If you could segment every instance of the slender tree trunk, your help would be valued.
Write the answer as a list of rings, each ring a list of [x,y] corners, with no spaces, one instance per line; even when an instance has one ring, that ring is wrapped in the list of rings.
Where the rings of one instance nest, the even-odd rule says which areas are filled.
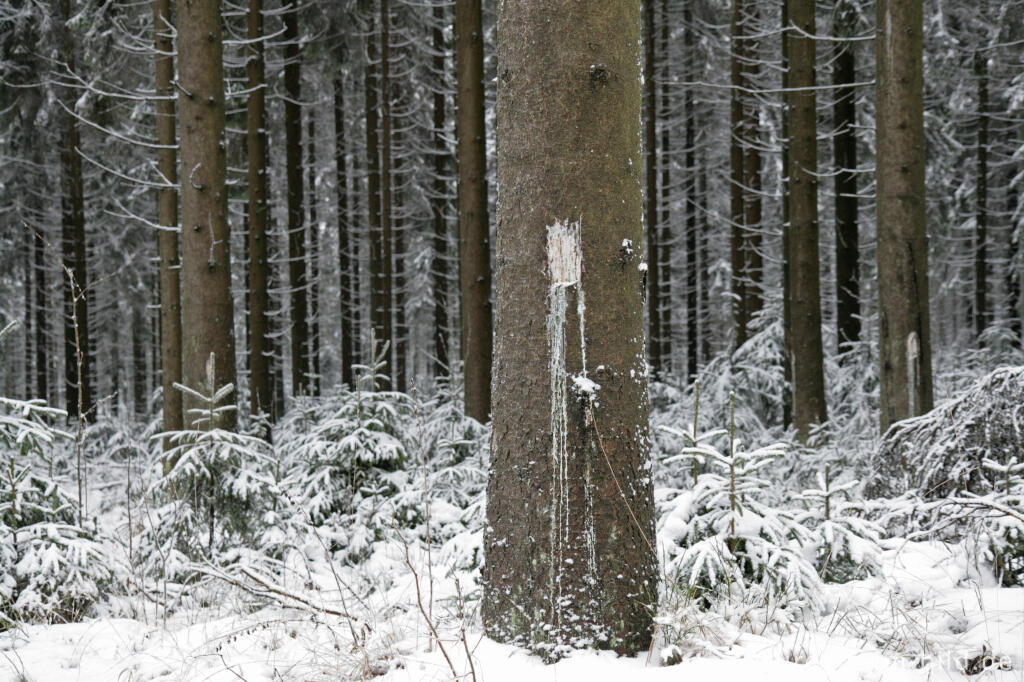
[[[789,0],[789,16],[792,27],[787,38],[789,51],[789,89],[786,93],[790,127],[789,164],[790,267],[793,376],[793,418],[799,439],[806,440],[813,425],[823,423],[828,418],[825,400],[819,270],[819,230],[817,196],[817,122],[815,86],[815,40],[815,0]]]
[[[988,250],[989,196],[988,171],[990,114],[989,107],[989,82],[987,58],[982,52],[974,52],[974,67],[977,80],[978,114],[977,150],[976,211],[976,226],[974,246],[974,331],[980,345],[983,333],[990,322],[990,312],[988,302]]]
[[[1006,271],[1006,279],[1008,314],[1010,329],[1016,344],[1018,348],[1024,348],[1024,324],[1022,324],[1021,301],[1021,280],[1022,268],[1020,252],[1021,229],[1018,224],[1019,198],[1019,191],[1015,185],[1010,184],[1006,197],[1008,212],[1010,216],[1010,233],[1008,259]]]
[[[834,181],[835,215],[837,351],[842,352],[845,346],[859,341],[861,332],[860,309],[858,209],[857,188],[857,154],[855,89],[856,69],[854,45],[841,43],[833,65],[833,84],[835,88],[833,111],[833,150],[836,175]],[[852,26],[839,24],[836,33],[839,38],[851,32]]]
[[[434,370],[435,377],[449,376],[451,371],[449,355],[450,341],[448,314],[449,285],[447,200],[448,190],[446,171],[449,154],[444,138],[445,127],[447,118],[445,93],[438,87],[433,94],[433,136],[432,163],[434,173],[431,205],[433,224],[433,249],[431,269],[434,300],[433,322]],[[444,37],[446,13],[442,4],[436,4],[433,9],[432,45],[433,51],[432,72],[439,77],[446,71],[445,56],[449,52]]]
[[[220,4],[217,0],[193,0],[178,4],[179,92],[178,102],[181,128],[182,198],[182,328],[189,331],[183,335],[184,384],[192,388],[208,390],[208,366],[210,355],[214,356],[214,382],[216,388],[236,383],[233,308],[230,286],[230,243],[227,210],[224,88]],[[235,412],[228,412],[217,424],[224,428],[234,428]],[[185,397],[185,408],[202,407],[195,400]]]
[[[395,385],[395,372],[398,354],[394,334],[395,301],[393,276],[394,266],[392,212],[393,207],[392,190],[392,139],[390,61],[390,27],[391,21],[389,0],[379,0],[380,46],[381,51],[379,93],[380,101],[380,202],[383,277],[382,281],[383,317],[383,336],[380,341],[390,345],[391,362],[383,372],[391,378],[392,387]]]
[[[146,387],[147,366],[145,348],[146,322],[143,307],[146,299],[142,298],[139,302],[130,303],[132,310],[132,352],[133,374],[133,412],[136,419],[145,418],[148,412],[147,408],[148,398]]]
[[[312,390],[309,373],[308,282],[306,275],[307,262],[303,208],[304,200],[302,162],[301,65],[301,48],[299,41],[297,6],[293,3],[284,14],[284,86],[285,92],[284,113],[286,160],[288,252],[290,298],[292,395],[309,395]]]
[[[309,326],[310,332],[308,353],[310,360],[310,388],[313,395],[320,395],[321,388],[319,299],[320,257],[320,232],[317,209],[316,166],[316,135],[315,112],[311,110],[308,115],[307,141],[309,226]]]
[[[403,208],[404,172],[404,159],[395,156],[392,161],[392,177],[393,189],[392,194],[393,216],[391,220],[392,230],[392,254],[393,270],[392,275],[394,364],[393,383],[395,390],[403,392],[408,390],[407,362],[408,358],[408,331],[405,307],[405,259],[407,255],[405,250],[406,218]],[[396,84],[392,83],[392,100],[397,103],[399,110],[405,109]],[[396,131],[392,134],[393,148],[402,149],[401,133]]]
[[[744,209],[743,226],[743,255],[745,286],[745,318],[748,326],[763,307],[763,258],[761,253],[763,204],[762,199],[762,173],[760,119],[760,104],[753,91],[758,87],[759,65],[755,38],[750,37],[758,32],[758,7],[755,1],[745,3],[743,21],[745,25],[742,54],[744,59],[741,65],[742,100],[743,170]]]
[[[696,161],[696,125],[694,95],[694,86],[687,84],[684,95],[685,141],[686,243],[687,350],[687,378],[691,383],[697,379],[699,356],[698,250],[697,187],[696,176],[698,172]],[[692,6],[688,2],[684,5],[683,16],[685,73],[684,80],[689,84],[696,80],[696,61]]]
[[[340,46],[337,51],[337,71],[334,80],[334,115],[338,236],[340,343],[341,380],[346,387],[354,388],[352,367],[354,363],[353,340],[357,330],[353,323],[353,309],[358,303],[352,276],[351,255],[353,244],[349,219],[349,205],[345,103],[345,95],[342,69],[345,63],[345,54]]]
[[[783,361],[784,389],[782,399],[783,425],[786,429],[793,423],[793,352],[792,293],[790,253],[791,245],[791,225],[789,205],[790,185],[790,120],[786,96],[790,83],[789,34],[789,10],[790,0],[782,0],[781,13],[781,30],[782,66],[781,81],[783,92],[783,106],[781,114],[781,125],[782,207],[782,277],[783,299],[783,343],[784,357]]]
[[[63,187],[61,204],[62,208],[62,245],[64,266],[65,316],[65,373],[67,389],[66,401],[68,416],[74,418],[81,414],[91,420],[95,418],[91,377],[91,361],[89,325],[88,282],[82,169],[80,151],[80,136],[76,118],[70,112],[64,115],[64,125],[61,155]],[[70,0],[60,0],[64,58],[69,72],[75,73],[75,47],[69,22],[71,17]],[[63,94],[68,110],[74,110],[74,96],[68,87]],[[79,391],[79,374],[81,378],[81,391]]]
[[[671,371],[673,362],[673,313],[674,303],[672,292],[674,283],[673,270],[673,242],[671,224],[671,133],[672,127],[668,124],[671,113],[670,82],[670,71],[672,63],[669,57],[669,0],[663,0],[660,24],[660,41],[663,58],[663,75],[660,91],[660,98],[664,119],[661,129],[661,140],[659,153],[661,170],[660,179],[661,211],[657,240],[659,265],[658,271],[661,282],[661,320],[659,324],[661,332],[661,342],[658,355],[661,359],[663,371],[667,373]]]
[[[648,433],[648,407],[644,337],[642,255],[643,223],[640,43],[643,21],[640,0],[556,0],[544,3],[501,3],[498,22],[498,128],[499,216],[494,423],[485,544],[483,622],[490,637],[522,644],[551,658],[575,647],[596,646],[632,654],[650,645],[657,578]],[[571,35],[587,35],[587,41],[565,40]]]
[[[745,184],[745,166],[743,132],[744,124],[744,83],[743,72],[747,42],[744,38],[745,29],[744,0],[732,0],[730,27],[730,76],[731,80],[730,105],[730,241],[732,304],[735,327],[735,349],[747,341],[749,322],[748,317],[746,260],[745,255],[745,202],[747,191]]]
[[[879,0],[877,4],[877,148],[886,151],[877,158],[877,213],[881,429],[885,432],[894,422],[927,412],[933,407],[925,195],[925,145],[923,119],[922,3]]]
[[[643,0],[644,40],[644,109],[645,113],[644,136],[645,166],[645,220],[646,232],[648,315],[648,357],[656,375],[660,375],[663,369],[662,347],[661,282],[660,266],[661,262],[658,240],[658,194],[657,97],[656,81],[654,77],[656,57],[655,40],[655,0]]]
[[[375,341],[380,344],[385,341],[387,333],[386,325],[389,318],[388,302],[385,297],[384,242],[382,235],[380,141],[379,128],[380,118],[378,108],[378,72],[380,65],[377,54],[377,37],[373,12],[367,12],[369,25],[365,33],[366,48],[365,89],[365,130],[366,136],[368,229],[369,237],[370,321]],[[376,353],[376,349],[371,348],[370,354]]]
[[[480,0],[456,0],[455,46],[457,85],[456,131],[457,137],[459,237],[460,241],[460,279],[462,330],[462,357],[464,364],[466,414],[483,423],[489,420],[491,409],[491,371],[493,336],[491,301],[491,279],[488,198],[486,178],[486,140],[484,111],[482,14]]]
[[[711,361],[711,333],[709,319],[710,305],[709,301],[710,283],[710,245],[711,233],[708,215],[708,161],[706,148],[701,150],[699,166],[697,197],[698,229],[699,269],[699,282],[700,294],[699,298],[700,316],[700,356],[703,363]]]
[[[23,346],[24,350],[23,357],[24,368],[23,377],[23,396],[27,401],[39,396],[33,394],[33,360],[36,354],[33,350],[33,322],[34,318],[33,311],[34,289],[35,279],[33,275],[33,235],[27,230],[23,233],[22,264],[24,279],[23,301],[25,330]]]
[[[249,303],[249,318],[250,408],[252,414],[273,415],[270,363],[271,345],[268,339],[269,333],[268,322],[269,297],[268,228],[269,224],[267,159],[265,50],[263,16],[263,0],[248,0],[247,21],[247,85],[249,92],[247,103],[248,217],[249,268],[248,275]]]
[[[47,291],[47,280],[44,254],[45,245],[40,226],[36,226],[36,231],[31,239],[34,268],[34,285],[35,311],[34,330],[35,342],[35,398],[46,399],[49,393],[49,381],[48,366],[49,362],[48,341],[48,319],[50,314]],[[30,331],[26,328],[26,345]],[[26,276],[26,287],[31,280]],[[27,313],[26,322],[31,319]],[[26,275],[30,274],[26,267]]]

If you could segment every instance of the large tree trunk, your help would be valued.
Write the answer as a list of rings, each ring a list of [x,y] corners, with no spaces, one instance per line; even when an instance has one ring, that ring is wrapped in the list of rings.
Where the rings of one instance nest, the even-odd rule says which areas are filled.
[[[982,335],[990,321],[990,313],[988,303],[988,261],[987,250],[989,209],[988,205],[989,187],[988,181],[989,133],[990,126],[988,56],[978,50],[974,55],[974,66],[977,79],[978,114],[977,150],[976,213],[976,225],[974,247],[974,322],[975,334],[980,344]]]
[[[82,168],[80,152],[80,134],[74,113],[74,95],[68,87],[63,94],[68,111],[64,116],[64,122],[61,158],[63,188],[61,197],[62,217],[62,245],[64,270],[65,313],[64,344],[67,413],[71,418],[81,415],[91,420],[95,418],[91,380],[91,360],[89,326],[88,283]],[[71,17],[70,0],[60,0],[64,58],[69,72],[75,73],[75,49],[69,22]]]
[[[753,37],[758,31],[758,8],[756,2],[746,2],[744,9],[745,15],[743,19],[745,26],[743,42],[741,71],[742,123],[740,130],[743,152],[743,249],[745,308],[744,318],[749,326],[763,307],[763,258],[761,253],[763,204],[762,199],[762,171],[760,131],[760,106],[754,91],[758,85],[759,63],[756,49],[757,39]]]
[[[248,95],[247,107],[248,213],[249,270],[248,275],[249,301],[249,316],[250,410],[253,415],[273,413],[270,364],[271,344],[268,340],[269,331],[267,315],[269,306],[268,285],[269,275],[268,252],[268,227],[269,223],[265,92],[266,88],[263,33],[263,0],[248,0],[247,22],[248,58],[246,63]]]
[[[644,94],[645,212],[648,309],[648,357],[656,376],[661,374],[664,362],[662,355],[662,339],[664,332],[661,326],[663,317],[661,311],[663,304],[661,300],[662,286],[658,223],[658,200],[657,94],[656,81],[654,77],[656,56],[655,41],[655,0],[643,0],[644,42]]]
[[[484,110],[482,13],[480,0],[456,0],[455,45],[457,88],[457,107],[456,122],[458,177],[458,210],[460,253],[460,280],[462,327],[462,356],[464,364],[466,414],[482,422],[488,421],[491,410],[491,373],[493,334],[492,322],[490,249],[486,173],[486,139]]]
[[[375,342],[382,343],[386,337],[386,325],[389,318],[389,301],[385,299],[384,243],[381,225],[381,178],[378,97],[378,72],[377,39],[373,12],[366,12],[368,26],[364,32],[366,47],[366,62],[364,76],[365,132],[366,136],[368,229],[369,241],[370,323]],[[369,349],[371,356],[378,351],[375,347]]]
[[[485,545],[483,619],[489,636],[522,644],[552,658],[573,647],[600,646],[631,654],[649,647],[657,580],[648,431],[648,406],[644,340],[642,256],[643,224],[640,45],[642,14],[639,0],[560,0],[544,3],[504,3],[499,7],[498,36],[499,217],[494,420]],[[570,35],[585,35],[586,41],[565,40]]]
[[[789,89],[787,93],[790,134],[789,154],[790,184],[789,188],[791,316],[792,330],[793,389],[794,393],[793,418],[799,439],[806,440],[813,425],[823,423],[828,415],[825,401],[819,270],[819,230],[817,196],[817,123],[815,85],[815,40],[815,0],[789,0],[790,25],[797,29],[788,31],[789,65]]]
[[[337,52],[337,72],[334,79],[334,104],[333,108],[335,135],[336,179],[338,236],[340,343],[341,380],[346,387],[354,388],[352,367],[354,363],[353,340],[358,331],[353,322],[354,307],[358,304],[356,293],[358,281],[352,278],[352,250],[354,246],[349,219],[349,208],[345,100],[342,66],[344,62],[344,52],[340,47]]]
[[[793,351],[792,338],[793,334],[791,301],[792,301],[791,265],[790,260],[791,226],[789,205],[790,181],[790,119],[786,100],[790,81],[789,40],[789,0],[782,0],[781,11],[781,38],[782,64],[781,81],[783,93],[783,106],[781,114],[781,126],[782,206],[782,270],[781,274],[783,295],[783,364],[784,386],[782,399],[783,425],[786,429],[792,424],[793,402],[793,364],[792,357]]]
[[[179,93],[178,101],[181,127],[182,197],[182,324],[188,333],[183,335],[184,384],[208,392],[207,364],[212,353],[215,359],[214,388],[236,383],[233,323],[233,304],[230,288],[230,257],[226,181],[225,116],[221,19],[218,0],[192,0],[178,3]],[[235,412],[229,412],[216,424],[224,428],[234,428]],[[193,399],[185,397],[185,408],[203,407]]]
[[[833,151],[836,176],[834,180],[835,210],[836,307],[837,349],[842,352],[845,346],[859,341],[861,331],[860,306],[858,210],[857,187],[857,164],[856,109],[854,83],[856,76],[855,47],[851,44],[841,44],[833,65],[833,83],[835,87],[833,111]],[[845,12],[837,16],[836,35],[841,38],[852,33],[855,26],[854,17],[848,17]]]
[[[284,14],[284,87],[285,91],[284,116],[286,155],[287,213],[291,338],[292,395],[307,395],[311,393],[309,353],[309,346],[306,257],[302,160],[301,89],[301,48],[299,41],[297,8],[293,4]]]
[[[449,155],[444,136],[446,120],[446,97],[442,88],[437,87],[433,95],[433,138],[432,142],[433,194],[431,202],[433,230],[431,275],[434,299],[433,322],[434,377],[449,376],[451,371],[449,356],[450,338],[448,311],[449,284],[447,200],[448,188],[445,173]],[[445,57],[448,51],[444,35],[446,16],[444,5],[437,4],[433,9],[432,46],[433,50],[432,71],[439,79],[446,72]]]
[[[933,407],[925,195],[925,145],[923,121],[922,3],[893,0],[879,0],[877,4],[877,148],[886,152],[877,158],[877,235],[879,310],[879,339],[881,426],[883,433],[896,421],[927,412]]]
[[[384,370],[394,387],[395,370],[398,353],[394,336],[395,301],[393,276],[394,262],[392,226],[392,127],[390,71],[390,17],[389,0],[379,0],[379,28],[381,56],[379,73],[380,121],[380,193],[382,286],[383,318],[383,336],[378,339],[391,347],[389,357],[393,359]]]

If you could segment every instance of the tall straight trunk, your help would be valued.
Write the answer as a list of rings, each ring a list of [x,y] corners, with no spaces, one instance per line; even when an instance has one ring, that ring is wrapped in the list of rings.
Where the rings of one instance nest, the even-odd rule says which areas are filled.
[[[745,25],[741,66],[742,98],[743,170],[744,209],[743,226],[743,254],[745,289],[745,320],[750,324],[763,307],[763,258],[761,253],[763,204],[762,199],[762,171],[759,103],[753,92],[757,86],[759,63],[756,51],[756,39],[752,37],[758,30],[758,7],[755,1],[745,3],[743,20]]]
[[[62,213],[62,246],[64,266],[65,318],[64,341],[65,373],[67,390],[66,401],[68,415],[73,418],[83,415],[90,419],[95,419],[91,378],[91,359],[89,326],[88,283],[82,168],[80,152],[80,136],[76,117],[71,113],[65,113],[61,157],[63,188],[61,201]],[[69,22],[71,17],[70,0],[60,0],[64,58],[69,72],[75,73],[75,47]],[[68,87],[63,94],[67,108],[74,111],[73,94]]]
[[[389,0],[379,0],[380,15],[379,19],[380,45],[381,50],[379,91],[380,103],[380,205],[382,252],[382,267],[383,335],[380,340],[390,346],[391,361],[384,371],[394,385],[395,369],[398,352],[394,336],[394,322],[395,308],[393,274],[394,263],[392,225],[392,133],[390,67],[390,15]]]
[[[988,302],[988,257],[987,250],[989,214],[989,194],[988,171],[990,114],[989,107],[989,82],[987,56],[979,51],[974,53],[974,67],[977,80],[978,114],[976,198],[976,226],[974,244],[974,322],[975,334],[980,344],[983,332],[990,322],[990,312]]]
[[[263,14],[263,0],[248,0],[247,17],[247,53],[246,71],[249,94],[247,100],[248,220],[249,268],[248,272],[249,316],[250,410],[253,415],[273,413],[272,401],[269,333],[268,320],[269,299],[268,228],[269,224],[267,156],[265,52]]]
[[[288,251],[290,303],[292,390],[293,395],[307,395],[311,393],[309,353],[308,309],[307,292],[305,226],[303,211],[302,133],[301,94],[301,48],[299,41],[297,8],[293,3],[284,14],[284,87],[285,93],[284,114],[286,161]]]
[[[227,211],[225,128],[225,113],[220,4],[217,0],[192,0],[178,4],[179,99],[181,164],[183,180],[181,189],[182,223],[182,328],[189,330],[183,337],[184,384],[195,389],[209,391],[207,372],[210,355],[214,356],[214,388],[236,383],[233,308],[230,286],[230,238]],[[217,424],[224,428],[234,428],[235,412],[227,412]],[[187,395],[184,401],[186,409],[203,407]]]
[[[642,253],[643,224],[640,43],[643,22],[640,0],[555,0],[544,3],[501,3],[498,21],[498,264],[494,421],[485,544],[483,622],[490,637],[522,644],[551,658],[576,647],[597,646],[631,654],[650,646],[657,576],[648,432],[648,405],[644,340]],[[565,35],[587,35],[587,41],[565,40]]]
[[[357,330],[353,323],[353,310],[358,303],[352,273],[351,256],[353,244],[349,219],[349,205],[344,82],[342,69],[345,62],[343,48],[339,47],[337,51],[337,70],[334,80],[334,102],[333,106],[335,138],[336,178],[337,199],[336,203],[338,244],[339,284],[340,347],[341,379],[345,387],[354,388],[352,367],[354,363],[353,340]]]
[[[691,383],[697,379],[699,357],[698,246],[697,186],[696,177],[698,170],[696,163],[696,124],[693,85],[687,85],[684,94],[685,144],[686,242],[686,298],[687,320],[687,378]],[[696,62],[692,7],[687,1],[683,11],[685,81],[692,84],[696,79]]]
[[[446,215],[448,184],[446,180],[446,171],[449,155],[444,136],[447,117],[445,92],[438,87],[433,94],[433,127],[432,154],[433,181],[431,206],[433,231],[431,272],[434,301],[433,320],[433,346],[434,356],[433,371],[435,377],[449,376],[451,370],[449,357],[450,339],[448,316],[448,283],[449,279],[448,248],[448,223]],[[433,9],[432,45],[433,50],[432,65],[434,74],[438,77],[445,73],[448,49],[444,36],[446,13],[442,4],[436,4]]]
[[[662,288],[658,222],[658,172],[657,119],[657,88],[654,76],[656,59],[655,38],[655,0],[643,0],[644,44],[644,134],[645,168],[645,210],[648,312],[648,357],[655,374],[660,375],[663,369],[662,347]]]
[[[790,81],[789,40],[789,0],[781,0],[781,36],[782,66],[781,79],[784,105],[781,112],[781,129],[782,203],[782,267],[783,313],[783,366],[784,384],[782,400],[783,426],[787,429],[793,422],[793,346],[791,265],[790,260],[791,226],[788,196],[790,192],[790,120],[786,99]]]
[[[320,359],[319,281],[320,275],[319,261],[320,257],[320,231],[317,210],[316,165],[316,135],[315,112],[311,110],[308,115],[307,140],[309,227],[309,327],[310,332],[308,353],[310,360],[310,389],[313,395],[320,395],[321,372]]]
[[[31,238],[34,276],[33,280],[34,300],[34,330],[35,342],[34,346],[35,356],[35,398],[46,399],[49,393],[49,378],[48,367],[49,363],[48,340],[49,315],[51,314],[48,303],[46,270],[44,257],[45,247],[43,235],[39,231],[41,227],[37,226]],[[29,332],[26,328],[26,348]],[[26,322],[30,319],[27,309]],[[30,280],[26,276],[26,287]],[[29,267],[25,273],[29,275]]]
[[[671,112],[670,83],[670,70],[672,62],[668,57],[670,41],[669,36],[669,0],[662,0],[662,17],[660,23],[660,46],[663,56],[663,76],[660,91],[660,100],[666,123],[661,126],[660,157],[660,179],[661,213],[659,222],[657,243],[659,264],[658,271],[662,284],[659,299],[662,303],[660,327],[662,333],[659,356],[662,360],[663,371],[667,373],[671,370],[673,357],[673,299],[672,292],[674,279],[673,274],[673,242],[671,226],[671,133],[672,127],[667,123]]]
[[[405,307],[405,258],[407,257],[405,244],[406,230],[405,212],[403,210],[404,168],[405,164],[403,158],[395,157],[393,161],[392,181],[394,189],[392,193],[392,202],[394,207],[398,207],[391,220],[393,269],[392,274],[394,364],[393,383],[394,389],[403,392],[408,390],[407,374],[408,348],[408,330]],[[397,84],[392,83],[392,97],[401,109],[406,109],[401,100]],[[393,146],[398,149],[402,147],[401,133],[397,131],[392,134]]]
[[[1024,348],[1024,324],[1022,324],[1021,299],[1021,281],[1024,268],[1021,263],[1020,251],[1021,229],[1017,223],[1017,216],[1019,196],[1019,191],[1015,185],[1010,184],[1006,197],[1008,213],[1011,217],[1009,247],[1006,272],[1006,280],[1008,315],[1011,332],[1018,348]],[[1015,170],[1011,167],[1011,173]]]
[[[699,284],[700,294],[699,299],[700,319],[700,356],[703,363],[711,361],[711,334],[709,320],[710,303],[709,298],[711,273],[710,272],[710,248],[711,232],[709,227],[708,210],[708,161],[706,149],[702,149],[699,162],[697,198],[699,266]]]
[[[491,298],[491,278],[488,200],[486,177],[486,139],[484,110],[482,9],[480,0],[457,0],[455,10],[455,52],[457,87],[456,125],[458,177],[458,215],[460,250],[460,282],[462,329],[462,354],[465,382],[464,394],[466,414],[483,423],[489,420],[491,409],[491,373],[493,336]]]
[[[859,342],[861,331],[860,310],[859,241],[857,183],[857,166],[856,109],[854,83],[856,78],[855,47],[850,44],[841,44],[833,65],[833,84],[835,88],[833,110],[833,148],[835,171],[834,185],[835,205],[836,316],[837,350],[843,352],[845,345]],[[839,37],[846,35],[852,27],[839,25],[836,32]]]
[[[927,412],[933,407],[925,191],[925,144],[923,120],[922,3],[879,0],[877,6],[876,58],[877,62],[877,148],[886,151],[877,158],[877,229],[881,429],[885,432],[894,422]]]
[[[790,159],[789,213],[790,221],[789,255],[790,267],[793,380],[793,420],[800,440],[807,440],[813,425],[823,423],[827,418],[827,409],[825,401],[819,270],[819,230],[817,196],[817,123],[815,85],[815,13],[815,0],[789,0],[790,27],[787,38],[789,53],[789,88],[786,92],[790,131],[789,155]]]
[[[744,0],[732,0],[730,27],[730,128],[730,249],[732,305],[735,328],[735,348],[739,348],[747,339],[749,326],[746,279],[745,244],[745,201],[747,190],[745,186],[745,166],[743,132],[744,124],[744,102],[746,97],[743,91],[744,84],[743,71],[747,41],[743,38],[745,30]]]
[[[386,337],[386,325],[389,318],[388,302],[385,298],[384,243],[382,235],[380,141],[379,128],[380,118],[378,108],[378,73],[380,66],[377,54],[377,38],[373,13],[368,12],[369,25],[364,34],[366,43],[366,62],[364,82],[365,124],[367,164],[367,192],[369,248],[370,310],[370,324],[376,343],[382,343]],[[371,348],[370,354],[376,353],[376,349]]]

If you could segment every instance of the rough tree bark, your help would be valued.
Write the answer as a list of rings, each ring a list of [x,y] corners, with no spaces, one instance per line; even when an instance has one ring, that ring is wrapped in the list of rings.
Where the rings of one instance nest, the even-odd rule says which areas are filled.
[[[894,422],[929,411],[933,407],[925,193],[925,145],[923,121],[922,4],[903,0],[879,0],[877,4],[876,60],[877,64],[877,148],[886,150],[877,158],[877,232],[881,429],[885,432]]]
[[[184,385],[205,391],[207,386],[207,364],[211,353],[215,358],[214,382],[218,388],[227,384],[236,384],[233,304],[230,288],[230,256],[227,211],[224,82],[220,7],[218,0],[187,0],[178,3],[178,22],[180,143],[182,171],[181,195],[182,221],[182,328],[189,331],[183,335]],[[218,427],[234,428],[235,414],[231,412],[223,416]],[[185,397],[185,408],[200,408],[195,400]]]
[[[974,238],[974,329],[978,343],[991,319],[988,301],[988,264],[989,184],[988,180],[989,164],[989,131],[990,127],[988,57],[980,51],[974,53],[974,68],[977,79],[978,114],[976,193],[976,228]]]
[[[491,275],[486,172],[486,142],[484,110],[482,16],[480,0],[457,0],[455,22],[455,49],[457,84],[456,134],[457,138],[459,240],[460,244],[460,280],[462,327],[462,357],[464,365],[466,414],[483,423],[489,420],[491,409],[491,375],[493,334],[491,302]]]
[[[640,45],[642,18],[640,0],[558,0],[544,3],[501,3],[498,22],[498,130],[499,208],[494,423],[485,544],[483,619],[490,637],[522,644],[551,658],[577,647],[598,646],[629,653],[646,649],[652,634],[651,607],[657,598],[657,560],[652,544],[654,531],[649,449],[642,268],[643,216]],[[566,40],[576,34],[587,40]]]
[[[790,25],[787,38],[789,54],[789,88],[786,93],[790,132],[789,151],[789,216],[790,220],[789,253],[790,270],[793,380],[793,421],[799,438],[806,440],[813,425],[823,423],[827,418],[824,384],[823,351],[821,331],[821,306],[819,272],[819,230],[817,196],[817,123],[815,85],[815,0],[788,0]]]
[[[269,277],[268,251],[269,195],[267,168],[265,45],[263,41],[263,0],[248,0],[247,19],[247,57],[246,68],[249,93],[247,104],[248,217],[249,269],[248,275],[250,328],[248,333],[250,372],[250,407],[252,415],[273,413],[270,362],[271,345],[268,341]]]
[[[310,379],[309,385],[312,395],[320,396],[321,369],[320,362],[319,282],[320,278],[320,232],[317,211],[316,164],[316,111],[310,110],[308,115],[307,130],[307,150],[309,237],[309,344],[308,350]]]
[[[693,86],[687,86],[684,95],[685,139],[686,247],[687,364],[687,381],[696,381],[699,359],[699,346],[698,323],[699,316],[698,295],[698,224],[696,192],[697,188],[696,175],[698,171],[696,164],[696,116]],[[696,81],[695,56],[695,44],[692,7],[686,2],[683,12],[685,74],[684,79],[689,83]]]

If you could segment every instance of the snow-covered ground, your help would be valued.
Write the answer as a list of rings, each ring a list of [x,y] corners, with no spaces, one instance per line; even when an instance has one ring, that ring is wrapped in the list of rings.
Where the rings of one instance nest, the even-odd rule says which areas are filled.
[[[1024,588],[997,588],[969,546],[886,540],[882,576],[825,588],[825,599],[809,614],[796,616],[755,604],[721,605],[709,612],[691,610],[692,623],[680,624],[692,633],[679,650],[684,660],[677,665],[662,665],[663,654],[672,653],[658,641],[650,654],[625,659],[606,652],[581,652],[550,666],[523,651],[493,642],[473,630],[460,637],[450,581],[436,579],[432,619],[442,636],[444,652],[435,644],[418,607],[412,572],[393,577],[392,587],[355,604],[351,596],[343,610],[356,615],[351,619],[276,606],[246,614],[243,600],[222,585],[209,585],[209,604],[202,599],[164,619],[161,607],[139,600],[134,618],[103,618],[76,624],[23,626],[0,634],[0,680],[41,682],[248,681],[379,679],[383,681],[452,680],[454,670],[464,681],[509,682],[701,679],[717,682],[864,681],[904,682],[967,679],[962,668],[986,650],[994,662],[973,679],[1011,682],[1024,680]],[[423,590],[424,608],[430,608],[426,565],[414,558]],[[402,546],[394,543],[394,555],[369,564],[399,566],[404,562]]]

